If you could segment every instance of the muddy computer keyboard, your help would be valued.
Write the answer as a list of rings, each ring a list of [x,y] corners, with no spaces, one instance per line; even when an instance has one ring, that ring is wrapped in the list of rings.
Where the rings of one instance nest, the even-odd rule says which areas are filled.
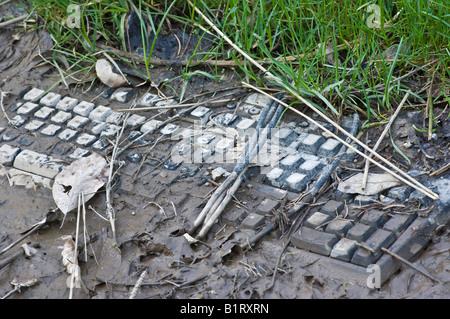
[[[119,105],[128,106],[131,98],[136,98],[136,107],[150,108],[145,112],[131,112],[126,118],[125,113],[94,102],[79,100],[74,96],[65,96],[33,87],[19,95],[15,101],[4,106],[5,115],[0,124],[0,163],[12,172],[21,171],[41,176],[49,186],[52,180],[67,163],[95,152],[102,154],[113,145],[115,139],[120,133],[125,142],[135,142],[143,145],[150,144],[161,137],[173,140],[173,146],[169,156],[163,156],[155,160],[146,158],[140,150],[128,149],[121,156],[126,165],[131,163],[155,166],[159,163],[164,169],[195,172],[192,168],[207,163],[221,169],[232,166],[242,153],[256,124],[261,109],[269,100],[260,94],[252,94],[236,109],[236,103],[230,103],[219,110],[203,105],[195,106],[185,117],[185,121],[164,122],[171,109],[162,107],[176,104],[175,100],[164,100],[149,92],[137,98],[133,89],[118,89],[109,96],[109,100]],[[342,268],[345,274],[356,272],[363,278],[367,277],[367,267],[376,263],[380,268],[382,281],[388,279],[399,266],[398,262],[381,249],[386,248],[408,260],[414,258],[426,246],[435,230],[448,222],[449,214],[441,210],[432,211],[429,216],[423,216],[415,211],[403,212],[368,205],[381,202],[379,196],[367,197],[340,193],[336,191],[331,199],[310,212],[299,230],[292,236],[291,245],[311,257],[320,256],[317,268],[328,269]],[[257,231],[264,227],[279,207],[283,196],[297,195],[307,189],[330,164],[339,152],[342,144],[337,140],[324,134],[312,123],[301,118],[299,121],[280,124],[271,134],[269,155],[259,156],[254,165],[259,167],[256,189],[267,193],[267,198],[255,205],[255,209],[233,217],[225,215],[225,219],[236,224],[239,229]],[[384,202],[391,200],[404,203],[410,200],[422,200],[426,205],[426,198],[421,198],[406,185],[390,189],[385,195]],[[342,161],[352,162],[357,155],[349,149],[343,157]],[[352,125],[352,118],[342,119],[341,126],[348,131]],[[320,122],[324,127],[332,129],[328,123]]]

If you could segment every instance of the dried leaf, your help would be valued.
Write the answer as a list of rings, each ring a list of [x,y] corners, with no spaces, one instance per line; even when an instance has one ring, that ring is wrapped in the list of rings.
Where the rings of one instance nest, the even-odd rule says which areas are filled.
[[[78,197],[83,192],[85,203],[94,196],[98,189],[102,187],[107,180],[108,173],[106,160],[97,153],[93,153],[92,155],[77,160],[68,166],[64,167],[63,169],[55,178],[52,190],[53,197],[58,207],[64,215],[78,207]]]
[[[366,186],[363,191],[362,188],[363,173],[359,173],[342,182],[338,186],[338,190],[344,193],[358,194],[367,195],[374,195],[379,193],[386,189],[397,186],[401,185],[401,182],[396,178],[389,174],[385,173],[382,174],[370,173],[368,175]]]

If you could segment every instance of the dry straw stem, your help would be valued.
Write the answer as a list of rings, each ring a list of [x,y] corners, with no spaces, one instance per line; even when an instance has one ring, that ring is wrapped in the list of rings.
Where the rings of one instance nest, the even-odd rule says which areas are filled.
[[[196,103],[196,104],[190,107],[184,109],[175,115],[171,117],[156,125],[156,127],[154,130],[150,130],[144,133],[137,138],[133,140],[119,150],[117,150],[117,152],[116,156],[120,155],[133,144],[141,140],[146,136],[154,133],[167,124],[181,117],[185,114],[193,110],[199,105],[202,103]],[[125,120],[124,123],[126,122]]]
[[[270,97],[286,107],[312,122],[324,131],[328,133],[348,147],[371,162],[408,185],[416,189],[427,196],[435,200],[439,200],[439,196],[402,171],[382,157],[374,151],[331,120],[324,114],[318,110],[310,103],[302,97],[296,92],[287,88],[281,80],[272,74],[247,54],[235,44],[219,29],[189,0],[189,3],[200,16],[226,41],[235,49],[263,72],[267,75],[265,76],[276,82],[325,120],[336,128],[345,135],[350,138],[356,143],[380,160],[397,171],[406,178],[403,178],[375,161],[371,158],[350,145],[315,121],[301,112],[293,108],[291,108],[285,103],[273,97],[251,85],[246,83],[244,85]]]
[[[374,144],[373,150],[376,151],[385,136],[389,130],[392,124],[396,118],[407,99],[409,95],[408,91],[400,103],[395,112],[390,119],[379,138],[375,145]],[[368,175],[370,161],[366,160],[363,178],[362,185],[362,190],[364,190],[366,186]],[[372,154],[370,154],[369,157],[372,157]]]
[[[226,190],[231,183],[238,177],[238,173],[233,171],[229,177],[220,185],[212,195],[203,209],[199,215],[194,222],[193,228],[190,232],[191,236],[195,231],[205,219],[209,212],[215,211],[225,198]]]

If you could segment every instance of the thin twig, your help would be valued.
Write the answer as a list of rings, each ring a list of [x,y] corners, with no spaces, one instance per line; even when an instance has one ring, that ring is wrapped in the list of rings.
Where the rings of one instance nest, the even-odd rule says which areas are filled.
[[[360,247],[366,250],[371,254],[376,254],[376,251],[367,244],[363,242],[355,242],[356,246]]]
[[[195,221],[193,226],[189,232],[189,234],[193,234],[203,221],[204,225],[198,236],[199,238],[203,237],[212,225],[218,218],[225,207],[232,198],[243,179],[243,174],[246,170],[250,161],[255,157],[266,141],[271,128],[275,126],[281,114],[283,108],[279,105],[269,101],[264,108],[257,123],[257,132],[251,136],[249,143],[247,143],[244,153],[241,157],[241,159],[235,167],[230,175],[226,179],[216,190],[211,197]],[[262,128],[266,125],[268,126],[264,129]],[[227,191],[226,191],[228,187],[232,187]],[[261,129],[264,131],[260,134]]]
[[[130,295],[129,299],[133,299],[135,298],[138,291],[141,286],[144,279],[147,274],[147,269],[145,269],[141,274],[134,287]]]
[[[390,84],[400,81],[408,77],[421,70],[424,70],[424,68],[435,63],[439,61],[439,59],[436,59],[429,62],[422,66],[418,67],[417,67],[413,70],[397,78],[393,79],[388,83]],[[372,88],[375,90],[384,88],[386,84],[385,83],[381,83]],[[355,90],[350,93],[360,93],[359,89],[358,91]]]
[[[401,181],[419,191],[429,197],[435,200],[439,200],[439,196],[421,184],[416,180],[407,174],[402,171],[394,165],[382,157],[377,153],[354,137],[346,131],[339,127],[337,124],[325,117],[333,126],[337,127],[355,142],[357,143],[376,157],[382,161],[389,166],[393,168],[403,176],[406,176],[404,178],[395,173],[374,160],[367,155],[360,151],[352,145],[346,142],[341,138],[310,117],[300,111],[296,109],[268,94],[262,90],[255,87],[247,83],[244,83],[244,86],[250,87],[256,91],[261,93],[267,96],[281,104],[287,108],[300,115],[348,147],[359,155],[369,160],[369,161]]]
[[[154,133],[167,124],[174,121],[182,116],[188,112],[192,111],[192,110],[202,103],[196,103],[196,104],[181,111],[175,115],[157,124],[154,130],[149,130],[130,142],[122,148],[121,149],[117,151],[117,156],[121,155],[122,153],[132,145],[137,142],[141,140],[148,135]]]
[[[399,113],[407,99],[409,95],[408,91],[400,103],[395,112],[391,117],[389,121],[386,125],[378,140],[372,149],[376,151],[379,146]],[[364,190],[366,186],[368,176],[369,166],[370,162],[366,159],[364,173],[361,187],[363,191]],[[372,153],[367,156],[372,157]]]
[[[244,66],[246,61],[244,60],[237,61],[233,60],[218,60],[214,59],[204,60],[168,60],[156,58],[150,58],[146,60],[143,56],[141,56],[111,47],[103,44],[97,43],[96,47],[102,50],[111,52],[117,55],[122,58],[126,58],[143,64],[149,63],[147,64],[158,66],[184,66],[193,67],[201,65],[216,67],[227,67],[231,68],[235,67]],[[282,59],[290,62],[294,62],[298,58],[293,56],[289,56]],[[274,62],[269,59],[265,59],[257,61],[262,64],[271,64]],[[310,54],[306,55],[301,55],[298,57],[310,56]]]
[[[162,138],[165,135],[161,135],[154,143],[150,149],[145,152],[144,157],[143,157],[139,166],[133,174],[131,181],[132,185],[134,183],[141,169],[144,164],[148,154],[153,150]]]
[[[426,109],[425,113],[427,114],[428,118],[428,141],[430,141],[432,137],[432,132],[434,116],[433,107],[432,89],[433,87],[434,78],[436,71],[435,69],[434,71],[431,80],[429,89],[428,94]]]
[[[84,248],[85,256],[84,254],[85,260],[88,260],[87,247],[87,243],[88,243],[87,239],[89,236],[87,231],[86,220],[86,210],[85,203],[84,192],[81,193],[82,197],[82,209],[83,227],[84,246]]]
[[[81,192],[78,196],[78,208],[76,225],[75,236],[75,242],[73,254],[73,258],[74,266],[72,271],[70,284],[69,299],[72,299],[73,295],[73,290],[75,278],[76,276],[80,276],[80,273],[78,269],[78,235],[79,231],[80,215],[83,192]]]
[[[39,230],[44,226],[53,221],[56,220],[56,214],[59,210],[60,209],[56,210],[53,210],[48,212],[45,218],[41,221],[37,223],[21,237],[16,240],[8,246],[4,248],[4,249],[0,251],[0,256],[7,252],[7,251],[32,234]]]
[[[152,204],[158,207],[160,211],[160,213],[164,215],[166,218],[167,216],[167,215],[164,210],[158,203],[152,201],[150,202],[145,205],[144,205],[143,209],[144,209],[150,205],[151,204]]]
[[[0,92],[0,105],[4,115],[6,119],[13,127],[17,128],[15,124],[11,121],[6,112],[4,108],[4,104],[3,103],[4,97],[6,97],[9,92],[3,92],[1,89]]]
[[[10,263],[23,254],[23,249],[19,250],[10,256],[8,257],[4,260],[0,261],[0,270]]]
[[[108,218],[106,218],[95,210],[90,204],[89,206],[87,207],[91,210],[101,218],[106,221],[109,221]]]
[[[275,267],[274,267],[272,279],[270,283],[270,284],[265,288],[270,289],[274,286],[276,278],[276,275],[279,269],[280,264],[284,254],[291,242],[291,238],[294,232],[295,232],[300,228],[303,223],[309,212],[309,206],[306,211],[302,214],[297,216],[293,222],[288,232],[287,240],[286,241],[279,254]]]
[[[14,287],[15,288],[0,299],[5,299],[7,298],[14,293],[21,290],[21,288],[28,288],[33,286],[39,283],[38,279],[34,278],[30,279],[31,280],[26,280],[22,282],[17,282],[16,277],[11,283]]]
[[[26,251],[25,253],[25,248],[27,245],[28,244],[24,244],[21,249],[20,249],[13,254],[8,257],[4,260],[0,261],[0,270],[17,258],[23,254],[27,255]],[[28,245],[30,246],[28,247],[35,248],[39,246],[40,245],[35,243],[35,244]]]
[[[12,290],[2,297],[1,299],[5,299],[9,297],[11,295],[18,291],[20,291],[20,288],[22,288],[18,285],[16,285],[13,290]]]
[[[177,287],[178,288],[180,288],[180,285],[176,283],[169,280],[165,280],[165,282],[166,282]]]
[[[6,27],[7,26],[21,21],[26,19],[29,15],[30,14],[25,14],[20,16],[9,20],[4,22],[0,23],[0,28]]]
[[[174,203],[173,202],[172,200],[171,202],[174,212],[175,216],[178,216],[176,208]]]
[[[121,128],[120,132],[116,138],[115,144],[112,153],[109,170],[108,179],[106,187],[106,212],[110,222],[111,228],[113,234],[114,240],[116,239],[115,220],[115,214],[114,209],[112,203],[111,191],[113,178],[116,175],[113,172],[114,164],[119,154],[119,150],[118,146],[122,135],[125,129],[127,120],[130,114],[127,113],[123,122],[122,128]],[[132,106],[136,104],[136,100],[133,100]]]
[[[193,279],[180,284],[179,285],[180,288],[184,287],[196,282],[204,279],[210,276],[208,275],[210,274],[205,274],[207,275],[202,275]]]

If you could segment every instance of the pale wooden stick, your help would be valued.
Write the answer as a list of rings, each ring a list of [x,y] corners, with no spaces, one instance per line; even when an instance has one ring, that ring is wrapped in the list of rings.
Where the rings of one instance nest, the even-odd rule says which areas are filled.
[[[344,129],[331,120],[308,102],[304,99],[300,97],[297,93],[287,90],[296,97],[300,99],[303,103],[310,107],[315,113],[319,115],[329,123],[339,130],[341,132],[370,153],[389,166],[394,169],[417,186],[413,187],[417,189],[420,188],[424,191],[420,191],[431,198],[431,199],[438,200],[439,196],[435,193],[432,192],[413,178],[399,169],[394,165],[379,155],[366,145],[350,134]],[[354,147],[347,145],[350,148],[365,158],[368,157],[354,148]],[[285,104],[285,107],[289,107],[292,111],[296,112],[301,115],[301,112]],[[380,167],[389,173],[392,172],[375,162],[377,166]],[[327,129],[322,126],[315,124],[323,130],[330,133]],[[338,140],[343,141],[339,137]],[[306,118],[304,114],[302,116]],[[407,184],[410,185],[410,183]]]
[[[21,21],[26,19],[30,15],[26,14],[25,14],[20,16],[9,20],[4,22],[0,23],[0,28],[6,27],[7,26]]]
[[[230,68],[234,67],[243,66],[245,63],[244,59],[239,61],[229,60],[215,60],[211,59],[207,60],[197,60],[189,61],[191,60],[172,61],[163,59],[155,58],[146,59],[142,56],[114,48],[100,43],[96,43],[96,47],[104,51],[111,52],[121,57],[129,59],[144,64],[147,62],[152,65],[159,66],[170,66],[174,64],[184,66],[188,66],[192,67],[200,65],[203,65],[215,67],[230,67]],[[295,62],[298,58],[309,57],[312,55],[310,54],[305,55],[301,54],[298,56],[288,56],[284,58],[278,58],[277,61],[285,60],[289,62]],[[270,59],[258,60],[259,63],[269,64],[273,63]],[[140,78],[145,79],[145,75]],[[141,76],[135,75],[139,77]]]
[[[132,291],[130,295],[129,299],[134,299],[136,296],[138,291],[141,286],[144,279],[147,274],[147,269],[145,269],[141,274]]]
[[[429,176],[436,176],[440,175],[446,171],[450,168],[450,163],[448,163],[439,169],[430,174]]]
[[[72,299],[73,295],[73,289],[75,277],[78,274],[79,277],[80,273],[78,270],[78,243],[79,225],[80,221],[81,203],[83,191],[78,196],[78,208],[76,225],[75,240],[73,255],[74,268],[71,275],[70,280],[70,284],[69,299]]]
[[[208,19],[197,7],[193,5],[191,1],[187,1],[189,2],[190,6],[194,8],[194,9],[211,27],[225,40],[235,49],[253,64],[265,73],[268,73],[268,70],[263,67],[257,62],[242,50],[235,44],[219,29],[215,26],[213,22]]]
[[[410,180],[411,180],[418,184],[416,185],[383,166],[371,158],[367,155],[363,153],[350,144],[346,142],[335,134],[328,130],[323,126],[302,112],[290,107],[289,105],[281,101],[261,90],[247,83],[243,83],[243,85],[251,88],[262,94],[266,95],[287,108],[303,117],[311,122],[317,126],[321,129],[326,132],[361,156],[365,158],[388,173],[395,177],[406,184],[414,188],[433,199],[439,199],[438,195],[432,192],[424,186],[386,160],[378,154],[356,139],[355,141],[359,142],[373,155],[404,175]]]
[[[372,149],[376,151],[379,146],[396,118],[400,111],[403,105],[406,101],[409,95],[408,91],[400,103],[395,112],[390,119],[383,131],[378,140]],[[364,172],[361,189],[364,190],[366,186],[368,176],[369,166],[370,162],[366,159],[365,167]],[[368,156],[372,158],[372,154],[368,154],[370,155]]]

